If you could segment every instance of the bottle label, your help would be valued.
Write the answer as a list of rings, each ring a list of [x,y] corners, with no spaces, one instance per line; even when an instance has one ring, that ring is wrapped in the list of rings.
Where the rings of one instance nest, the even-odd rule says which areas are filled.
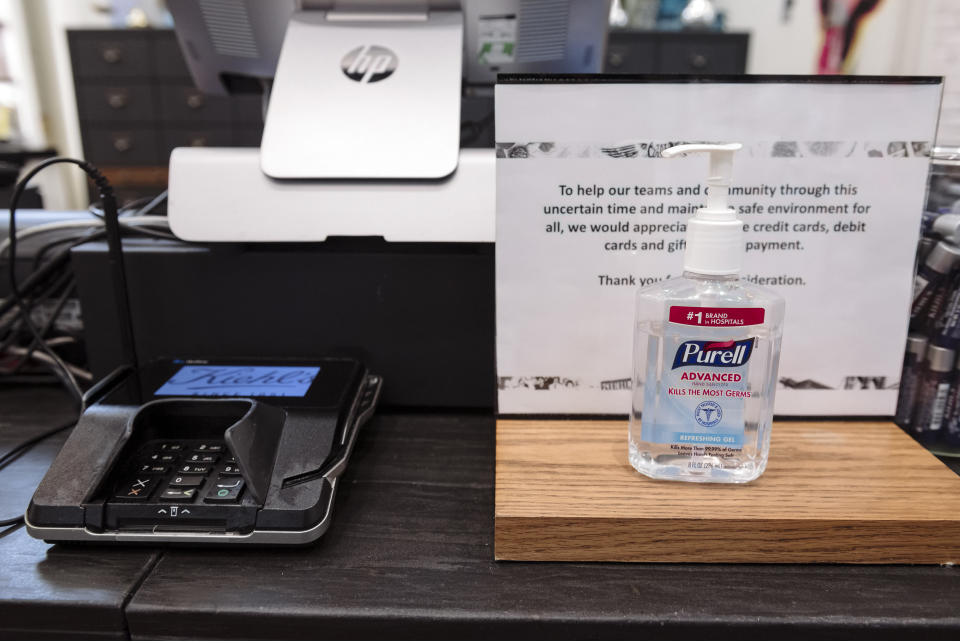
[[[941,429],[950,388],[950,382],[944,382],[937,385],[933,403],[933,409],[931,415],[930,423],[927,428],[931,431],[937,431]]]
[[[765,310],[761,308],[716,308],[671,306],[663,341],[662,372],[658,399],[656,386],[648,386],[646,403],[657,403],[656,421],[641,421],[641,438],[648,442],[676,445],[682,454],[687,448],[702,447],[743,448],[746,400],[753,394],[748,385],[748,369],[756,340],[746,328],[744,338],[710,338],[708,329],[700,335],[689,327],[747,327],[763,324]]]

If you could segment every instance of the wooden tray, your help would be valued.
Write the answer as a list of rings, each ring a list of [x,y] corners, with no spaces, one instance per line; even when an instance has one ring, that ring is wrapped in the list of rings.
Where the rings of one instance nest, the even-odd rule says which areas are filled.
[[[538,420],[498,420],[497,425],[495,521],[495,553],[496,559],[538,561],[607,561],[745,563],[952,563],[960,561],[960,478],[891,422],[775,422],[769,464],[764,476],[746,485],[684,483],[652,480],[637,473],[627,462],[627,426],[625,421]]]

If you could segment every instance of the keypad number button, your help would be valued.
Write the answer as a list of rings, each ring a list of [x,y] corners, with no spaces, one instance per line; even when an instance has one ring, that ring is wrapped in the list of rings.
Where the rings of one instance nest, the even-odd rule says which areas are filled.
[[[150,464],[145,464],[140,467],[139,472],[142,474],[163,474],[167,473],[169,469],[167,466]]]
[[[196,488],[202,485],[204,480],[204,476],[194,475],[184,475],[176,474],[171,480],[168,487],[185,488],[193,487]]]
[[[213,454],[200,453],[196,453],[188,457],[188,461],[192,463],[209,463],[211,464],[216,463],[219,457]]]
[[[207,474],[210,470],[211,466],[206,464],[197,464],[191,463],[183,465],[178,468],[178,472],[181,474],[201,474],[199,475]]]
[[[148,461],[152,463],[159,464],[176,463],[178,457],[174,454],[164,453],[155,453],[147,457]]]

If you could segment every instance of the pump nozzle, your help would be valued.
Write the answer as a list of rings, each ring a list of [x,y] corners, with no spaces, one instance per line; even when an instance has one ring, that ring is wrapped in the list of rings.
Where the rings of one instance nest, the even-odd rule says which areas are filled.
[[[710,153],[709,173],[707,179],[707,206],[698,210],[694,218],[688,222],[687,235],[687,245],[684,258],[684,269],[691,272],[714,275],[734,274],[739,272],[743,250],[742,223],[736,218],[735,211],[729,207],[727,199],[731,180],[734,153],[743,147],[740,143],[723,144],[682,144],[663,150],[660,155],[667,158],[701,152]]]
[[[684,156],[691,153],[709,153],[710,157],[709,173],[707,178],[708,192],[707,210],[728,209],[727,199],[728,189],[731,183],[733,160],[734,153],[742,148],[742,143],[729,143],[727,144],[684,144],[671,147],[661,152],[662,157],[668,158],[678,156]]]

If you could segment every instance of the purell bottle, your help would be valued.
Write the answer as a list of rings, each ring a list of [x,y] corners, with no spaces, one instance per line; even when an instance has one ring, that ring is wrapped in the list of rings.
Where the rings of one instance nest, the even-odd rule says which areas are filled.
[[[778,294],[739,279],[744,245],[742,224],[727,203],[733,156],[740,144],[674,146],[661,153],[665,158],[693,152],[710,153],[707,204],[688,223],[683,275],[638,290],[636,302],[633,397],[629,436],[629,461],[638,471],[652,478],[702,482],[747,482],[760,477],[767,463],[785,303]]]

